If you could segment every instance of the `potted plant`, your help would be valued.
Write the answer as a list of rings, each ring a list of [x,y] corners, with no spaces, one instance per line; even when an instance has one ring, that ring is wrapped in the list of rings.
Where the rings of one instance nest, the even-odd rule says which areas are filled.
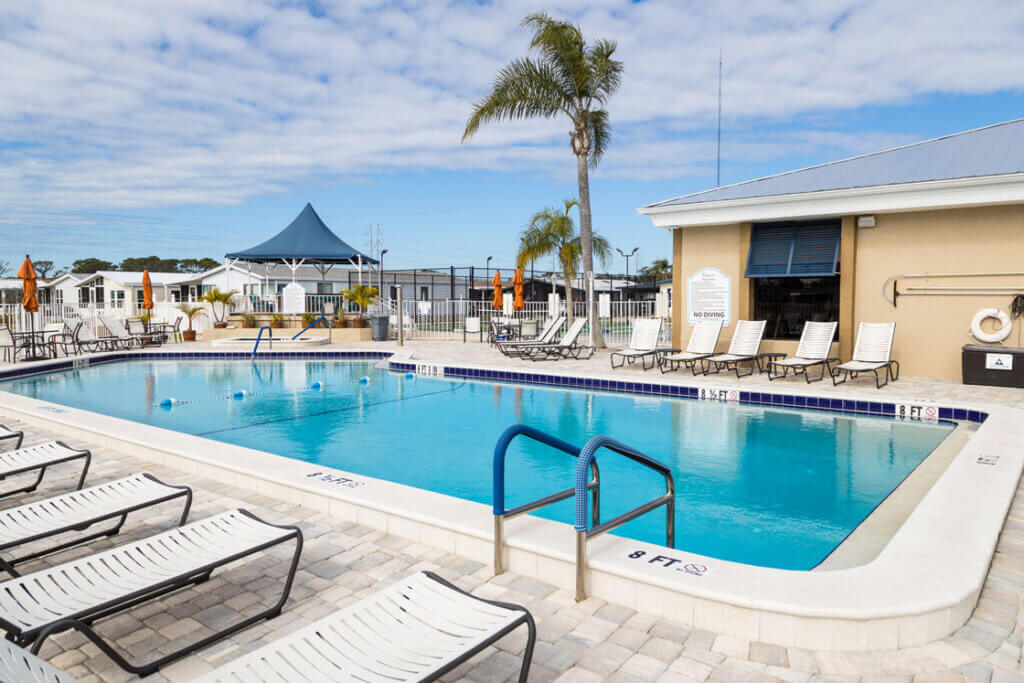
[[[256,320],[254,315],[250,312],[246,312],[242,314],[242,324],[243,328],[256,328]]]
[[[312,324],[316,320],[318,316],[316,314],[309,312],[301,314],[302,326],[304,328]]]
[[[237,294],[236,290],[222,291],[215,287],[203,293],[200,300],[210,304],[212,310],[214,315],[214,328],[226,328],[227,324],[224,318],[228,308],[232,303],[234,298]],[[217,304],[220,304],[220,313],[218,313]]]
[[[333,321],[333,328],[348,328],[348,321],[345,315],[344,311],[339,308],[335,311]]]
[[[279,329],[284,327],[284,318],[281,314],[277,313],[273,313],[270,317],[270,327],[275,329]]]
[[[192,323],[195,318],[206,315],[204,307],[198,306],[194,306],[187,303],[181,303],[178,308],[185,316],[188,321],[188,328],[182,331],[182,340],[188,342],[192,342],[196,341],[196,332],[192,327]]]
[[[353,326],[359,328],[364,328],[368,326],[368,322],[365,315],[367,308],[378,301],[378,288],[364,285],[355,285],[351,289],[345,290],[344,294],[346,300],[355,304],[359,309],[359,314],[353,321]]]

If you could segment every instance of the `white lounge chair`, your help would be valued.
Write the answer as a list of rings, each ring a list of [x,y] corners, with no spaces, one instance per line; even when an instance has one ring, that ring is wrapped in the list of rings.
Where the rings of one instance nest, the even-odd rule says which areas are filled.
[[[127,348],[126,340],[113,336],[95,336],[82,320],[64,318],[64,323],[72,337],[72,341],[77,351],[95,352]]]
[[[695,324],[685,352],[663,355],[658,358],[660,368],[663,373],[678,369],[680,365],[690,368],[693,375],[697,374],[696,368],[698,362],[713,355],[719,339],[722,326],[722,320],[704,320]]]
[[[15,565],[85,543],[97,538],[113,536],[119,532],[129,513],[180,498],[185,502],[177,526],[186,522],[192,500],[192,491],[188,486],[168,486],[148,473],[138,473],[117,480],[9,509],[0,511],[0,555],[6,555],[15,548],[73,531],[83,531],[101,522],[115,519],[114,526],[83,536],[77,536],[64,542],[17,557],[0,557],[0,569],[12,576],[18,576]]]
[[[41,482],[47,469],[51,466],[83,458],[84,464],[76,489],[82,488],[91,460],[91,453],[87,450],[74,449],[59,441],[51,441],[45,443],[0,453],[0,481],[12,476],[38,470],[39,474],[32,484],[12,490],[0,492],[0,498],[35,490]]]
[[[233,510],[122,546],[0,582],[0,630],[6,631],[8,639],[36,654],[49,636],[72,629],[80,632],[100,650],[126,671],[144,676],[173,660],[191,653],[259,621],[279,614],[289,595],[302,547],[302,533],[297,527],[279,526],[264,522],[244,510]],[[92,627],[93,622],[181,588],[207,580],[215,569],[286,542],[295,542],[295,549],[281,595],[275,604],[184,647],[144,664],[132,664]]]
[[[523,607],[481,599],[466,593],[432,573],[422,572],[403,579],[341,610],[239,658],[198,679],[195,683],[229,683],[267,681],[311,681],[324,682],[357,681],[433,681],[452,670],[520,626],[527,625],[528,637],[519,678],[520,683],[527,682],[536,636],[536,629],[531,614]]]
[[[124,324],[118,320],[112,319],[107,316],[99,315],[98,318],[109,334],[111,336],[121,341],[127,348],[131,348],[135,346],[141,347],[144,342],[143,338],[129,333]]]
[[[139,340],[140,345],[157,345],[162,343],[164,337],[163,333],[151,332],[146,329],[146,324],[140,318],[130,318],[126,320],[127,330],[129,335]]]
[[[7,683],[78,683],[76,679],[52,666],[35,655],[5,640],[0,640],[0,681]]]
[[[566,332],[558,342],[546,344],[536,344],[519,347],[516,350],[521,358],[533,360],[542,360],[556,358],[567,358],[580,359],[583,353],[589,351],[587,358],[591,357],[595,350],[593,346],[577,344],[578,339],[589,319],[585,317],[575,319]]]
[[[19,449],[23,443],[24,432],[12,430],[5,425],[0,424],[0,452],[4,452]]]
[[[860,373],[873,372],[875,376],[876,388],[884,386],[890,381],[899,380],[899,362],[891,359],[891,352],[895,329],[895,323],[863,323],[859,324],[852,360],[833,368],[831,374],[834,384],[844,383],[849,379],[855,379]],[[879,370],[884,370],[884,383],[879,375]],[[836,380],[840,375],[844,376],[842,380]]]
[[[654,365],[663,322],[661,318],[634,320],[633,327],[628,348],[614,351],[610,354],[611,368],[621,367],[627,363],[632,364],[638,359],[642,359],[643,370],[647,370]],[[616,366],[615,361],[617,356],[621,362]],[[651,365],[647,365],[647,358],[651,358]]]
[[[517,355],[520,348],[554,343],[555,338],[565,322],[566,318],[563,316],[558,316],[548,320],[543,329],[535,338],[528,340],[495,341],[494,344],[504,355],[509,356]]]
[[[822,380],[826,374],[831,375],[831,363],[840,360],[829,356],[838,322],[806,322],[794,357],[768,362],[769,381],[786,377],[791,368],[795,375],[804,374],[807,383]],[[818,365],[822,366],[821,374],[813,380],[807,370]]]
[[[737,324],[727,353],[714,355],[700,361],[703,374],[716,373],[725,370],[733,369],[738,378],[752,374],[757,363],[760,346],[767,321],[752,321],[740,320]],[[746,373],[740,373],[740,363],[748,362],[750,366],[750,371]]]

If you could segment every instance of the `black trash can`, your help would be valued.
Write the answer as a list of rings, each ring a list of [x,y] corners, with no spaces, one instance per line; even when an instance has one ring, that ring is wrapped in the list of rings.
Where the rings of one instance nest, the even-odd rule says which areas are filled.
[[[979,345],[964,345],[962,351],[962,380],[964,384],[1012,387],[1024,388],[1024,348],[1018,347]]]
[[[371,320],[372,337],[373,341],[385,341],[388,339],[389,329],[389,317],[386,315],[374,315]]]

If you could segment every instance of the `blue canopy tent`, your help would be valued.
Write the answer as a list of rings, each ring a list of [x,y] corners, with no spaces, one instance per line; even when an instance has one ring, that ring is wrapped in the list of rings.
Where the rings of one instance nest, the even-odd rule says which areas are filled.
[[[361,282],[362,265],[378,265],[377,260],[356,250],[336,235],[322,220],[308,202],[301,212],[288,226],[265,242],[245,250],[226,254],[227,262],[242,261],[250,263],[283,263],[292,271],[293,281],[298,268],[307,263],[318,269],[323,279],[334,265],[349,264],[359,269]]]

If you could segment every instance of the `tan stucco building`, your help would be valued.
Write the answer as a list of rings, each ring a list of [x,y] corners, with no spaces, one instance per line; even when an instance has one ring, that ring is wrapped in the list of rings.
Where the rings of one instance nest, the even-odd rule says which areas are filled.
[[[673,235],[674,347],[686,347],[694,312],[688,296],[688,281],[703,269],[717,269],[729,289],[729,321],[718,347],[725,350],[737,319],[768,319],[762,351],[794,352],[805,320],[839,320],[834,355],[848,361],[859,322],[896,322],[893,354],[907,375],[960,379],[962,345],[978,342],[967,331],[979,308],[997,308],[1008,313],[1014,296],[1024,293],[1024,119],[659,202],[639,210]],[[1017,320],[1002,346],[1021,346],[1024,320]],[[994,331],[999,323],[984,322],[983,331]]]

